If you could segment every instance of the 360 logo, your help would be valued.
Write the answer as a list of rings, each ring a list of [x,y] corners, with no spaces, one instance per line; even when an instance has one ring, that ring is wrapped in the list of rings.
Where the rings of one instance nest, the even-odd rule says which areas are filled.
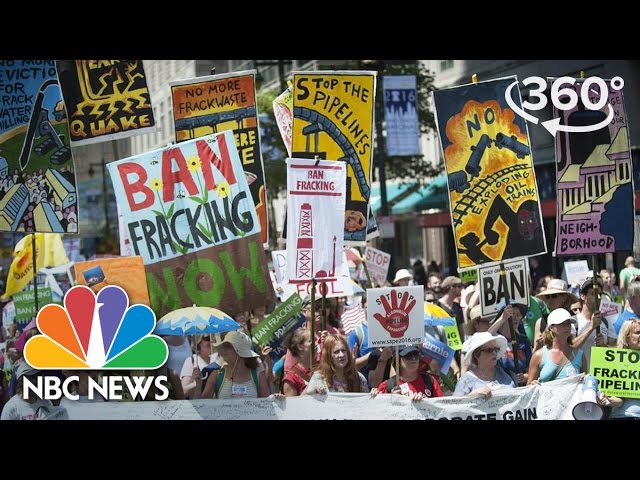
[[[555,137],[557,131],[572,132],[589,132],[598,130],[608,125],[614,117],[614,110],[609,101],[609,91],[621,91],[624,87],[624,81],[621,77],[617,76],[608,81],[596,76],[583,79],[578,79],[566,76],[562,76],[553,80],[550,90],[551,102],[556,109],[566,111],[576,108],[579,102],[588,110],[606,110],[606,118],[597,124],[589,125],[565,125],[560,123],[562,118],[558,117],[539,123]],[[544,109],[548,102],[545,92],[547,88],[547,80],[538,76],[530,76],[521,82],[526,87],[530,87],[529,97],[536,102],[522,101],[522,109],[516,104],[511,94],[513,87],[519,84],[517,80],[509,85],[505,93],[505,99],[510,108],[517,114],[526,120],[535,124],[539,122],[537,118],[524,110],[535,111]]]
[[[96,294],[86,286],[77,285],[70,289],[64,297],[64,307],[54,304],[50,304],[42,308],[37,315],[37,326],[42,335],[36,335],[27,341],[24,351],[24,357],[28,364],[37,369],[68,369],[79,370],[84,369],[101,370],[116,369],[123,370],[140,369],[153,370],[163,365],[168,358],[168,347],[160,337],[151,334],[156,324],[154,312],[147,305],[137,304],[129,306],[129,300],[125,291],[120,287],[111,285],[103,288]]]

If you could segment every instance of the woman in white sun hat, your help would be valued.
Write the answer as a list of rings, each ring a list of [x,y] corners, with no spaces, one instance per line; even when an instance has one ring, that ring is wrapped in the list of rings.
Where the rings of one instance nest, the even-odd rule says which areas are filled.
[[[393,282],[394,285],[399,286],[408,286],[413,278],[412,274],[406,269],[399,269],[396,273]]]
[[[464,355],[464,364],[468,367],[468,371],[461,377],[456,386],[453,396],[462,396],[472,394],[476,394],[489,397],[494,390],[505,388],[515,388],[516,384],[515,377],[498,365],[498,361],[507,350],[507,339],[501,335],[494,335],[488,332],[478,332],[466,341],[462,348]]]
[[[528,385],[535,381],[546,382],[576,375],[587,370],[587,361],[581,349],[573,347],[572,324],[577,321],[566,309],[558,308],[550,313],[547,319],[547,328],[543,334],[544,347],[535,352],[530,363],[528,373]]]

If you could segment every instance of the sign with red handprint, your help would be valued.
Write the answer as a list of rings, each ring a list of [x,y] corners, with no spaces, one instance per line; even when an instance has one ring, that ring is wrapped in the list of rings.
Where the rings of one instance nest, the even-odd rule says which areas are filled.
[[[369,329],[369,344],[374,347],[415,344],[422,343],[424,336],[424,315],[423,310],[424,286],[411,286],[409,287],[398,287],[371,289],[367,289],[367,317]]]

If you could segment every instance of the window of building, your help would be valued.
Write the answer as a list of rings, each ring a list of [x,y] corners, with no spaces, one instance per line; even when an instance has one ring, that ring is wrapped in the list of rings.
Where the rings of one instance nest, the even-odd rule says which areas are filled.
[[[454,60],[441,60],[440,63],[440,70],[442,71],[447,70],[453,68],[454,64]]]

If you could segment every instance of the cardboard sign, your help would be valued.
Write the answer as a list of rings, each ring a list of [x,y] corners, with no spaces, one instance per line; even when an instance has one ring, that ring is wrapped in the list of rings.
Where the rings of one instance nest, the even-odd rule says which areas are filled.
[[[562,278],[566,280],[569,286],[573,286],[577,284],[581,284],[586,278],[589,270],[588,264],[586,260],[581,260],[579,261],[570,261],[564,262],[564,267],[563,271]]]
[[[387,278],[391,255],[387,253],[372,247],[367,247],[365,251],[365,259],[367,268],[370,276],[376,285],[384,285]],[[366,279],[366,275],[363,268],[360,278],[362,279]]]
[[[424,286],[412,286],[410,287],[398,287],[371,289],[367,289],[367,314],[369,338],[369,345],[373,347],[419,344],[423,342],[424,334],[424,313],[423,308]]]
[[[495,315],[504,303],[507,291],[511,303],[520,303],[528,306],[529,292],[526,265],[526,260],[518,260],[504,263],[506,275],[502,278],[500,265],[494,265],[486,267],[480,267],[478,270],[479,274],[481,309],[482,316],[486,316]]]

